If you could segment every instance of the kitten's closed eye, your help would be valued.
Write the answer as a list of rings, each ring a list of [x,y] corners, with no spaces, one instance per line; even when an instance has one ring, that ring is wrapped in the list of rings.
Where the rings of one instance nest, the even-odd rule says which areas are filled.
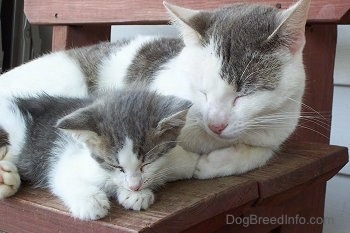
[[[122,172],[124,173],[125,172],[124,168],[118,165],[113,165],[115,164],[108,163],[108,165],[116,169],[118,169]]]

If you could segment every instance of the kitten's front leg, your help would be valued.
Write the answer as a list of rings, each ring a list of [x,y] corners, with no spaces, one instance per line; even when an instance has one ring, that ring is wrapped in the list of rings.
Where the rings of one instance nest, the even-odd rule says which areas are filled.
[[[94,220],[99,219],[107,215],[110,207],[110,203],[107,195],[101,187],[101,181],[105,180],[105,176],[102,169],[93,161],[93,159],[83,154],[76,153],[73,158],[63,154],[60,158],[61,160],[54,166],[50,174],[48,174],[51,191],[60,198],[69,209],[73,217],[83,220]]]
[[[206,179],[231,175],[237,174],[241,174],[261,166],[265,165],[267,161],[271,158],[273,154],[273,150],[270,148],[249,146],[249,145],[240,144],[232,147],[216,150],[212,152],[207,155],[202,155],[199,160],[196,169],[194,173],[194,177],[200,179]]]
[[[119,188],[118,190],[117,197],[118,201],[124,208],[129,209],[138,210],[144,209],[144,210],[154,203],[154,195],[152,190],[150,189],[144,189],[137,191],[131,191],[127,189],[123,188]]]
[[[69,209],[73,217],[78,218],[82,220],[94,220],[102,218],[107,215],[110,207],[110,203],[106,193],[102,191],[99,187],[89,184],[85,182],[77,182],[73,185],[69,185],[74,183],[72,182],[65,180],[62,185],[56,185],[53,191],[65,204]]]

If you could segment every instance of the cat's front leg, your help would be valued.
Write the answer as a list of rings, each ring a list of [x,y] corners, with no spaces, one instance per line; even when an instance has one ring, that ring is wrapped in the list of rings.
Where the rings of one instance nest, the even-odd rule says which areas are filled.
[[[273,154],[273,150],[271,148],[261,147],[257,147],[241,144],[222,149],[216,150],[206,155],[202,155],[198,161],[196,169],[194,173],[194,177],[198,179],[206,179],[231,175],[237,174],[241,174],[261,166],[265,165],[267,161],[271,158]]]
[[[15,165],[11,162],[3,160],[4,161],[0,161],[0,200],[6,198],[15,194],[20,186],[21,182],[20,177],[18,173],[18,171]]]
[[[121,189],[118,189],[117,197],[118,201],[123,207],[127,209],[138,210],[138,211],[142,209],[144,210],[154,203],[155,197],[154,199],[154,194],[152,190],[147,188],[137,191],[133,191],[123,188],[119,188]]]

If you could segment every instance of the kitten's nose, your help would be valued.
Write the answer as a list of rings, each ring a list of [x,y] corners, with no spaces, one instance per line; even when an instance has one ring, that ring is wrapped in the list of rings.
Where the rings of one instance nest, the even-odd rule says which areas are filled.
[[[130,190],[134,191],[138,191],[141,186],[141,184],[136,184],[138,185],[133,185],[129,186]]]
[[[227,124],[217,124],[219,125],[213,124],[209,124],[208,126],[211,131],[219,135],[221,134],[224,129],[229,125]]]

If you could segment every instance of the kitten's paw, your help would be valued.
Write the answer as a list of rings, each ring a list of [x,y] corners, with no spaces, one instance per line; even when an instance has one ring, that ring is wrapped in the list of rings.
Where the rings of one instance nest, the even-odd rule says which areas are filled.
[[[129,209],[138,210],[144,209],[144,210],[154,203],[154,196],[153,192],[149,189],[144,189],[136,192],[127,190],[126,189],[122,189],[118,194],[118,201],[124,208]]]
[[[108,213],[110,207],[110,203],[108,198],[106,194],[100,190],[99,190],[88,195],[83,196],[74,200],[71,200],[69,207],[71,212],[73,216],[82,220],[94,220],[99,219],[105,217]]]
[[[16,166],[12,163],[8,161],[0,161],[0,200],[13,195],[16,193],[20,185],[21,181]]]

